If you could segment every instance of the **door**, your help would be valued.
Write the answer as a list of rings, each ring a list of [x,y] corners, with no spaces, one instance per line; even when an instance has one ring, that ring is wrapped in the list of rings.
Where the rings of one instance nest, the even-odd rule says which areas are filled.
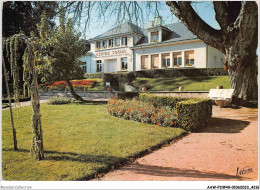
[[[108,72],[116,72],[117,64],[117,59],[112,59],[114,60],[108,60]]]

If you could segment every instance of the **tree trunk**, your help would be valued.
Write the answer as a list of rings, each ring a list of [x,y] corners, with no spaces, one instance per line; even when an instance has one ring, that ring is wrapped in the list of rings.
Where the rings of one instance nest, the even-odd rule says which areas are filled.
[[[11,101],[10,92],[8,84],[7,74],[6,69],[4,58],[2,57],[3,66],[4,70],[4,73],[6,88],[8,96],[9,105],[11,120],[12,127],[13,133],[14,149],[14,150],[18,150],[17,144],[16,131],[14,126],[13,117],[12,110]]]
[[[254,100],[254,101],[258,99],[258,93],[257,76],[257,72],[256,55],[249,54],[244,57],[245,58],[236,59],[236,56],[232,58],[232,56],[227,56],[225,57],[230,57],[231,59],[236,60],[236,64],[234,64],[234,61],[228,60],[228,70],[230,77],[230,84],[232,89],[234,89],[234,97],[241,100],[245,101]]]
[[[31,152],[35,154],[36,159],[39,160],[39,161],[44,159],[43,137],[43,133],[41,123],[40,103],[39,101],[38,86],[37,75],[35,65],[34,51],[32,46],[33,61],[32,62],[32,75],[31,94],[31,100],[33,113],[32,118],[32,128],[33,134],[32,141]]]
[[[68,88],[70,92],[73,97],[74,98],[79,101],[83,101],[82,102],[84,101],[82,97],[80,96],[75,92],[73,87],[69,80],[70,79],[67,79],[65,80],[68,86]]]

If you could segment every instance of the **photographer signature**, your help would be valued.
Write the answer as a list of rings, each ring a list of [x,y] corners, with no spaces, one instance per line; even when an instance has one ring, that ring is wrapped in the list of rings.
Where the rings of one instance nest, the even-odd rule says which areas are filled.
[[[246,174],[251,173],[253,172],[253,168],[251,168],[248,166],[241,168],[237,167],[236,175],[242,175]]]

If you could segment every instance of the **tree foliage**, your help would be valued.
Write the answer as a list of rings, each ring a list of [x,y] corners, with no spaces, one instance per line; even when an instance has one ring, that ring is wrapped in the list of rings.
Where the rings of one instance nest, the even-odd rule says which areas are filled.
[[[73,96],[77,99],[82,99],[76,95],[71,84],[70,84],[69,80],[76,78],[83,78],[84,73],[79,64],[78,58],[86,53],[89,49],[84,40],[80,40],[81,33],[78,32],[74,29],[73,24],[71,19],[66,20],[63,12],[61,12],[59,19],[60,23],[59,27],[51,27],[47,21],[45,13],[43,15],[41,21],[38,25],[38,31],[41,37],[37,38],[38,48],[36,54],[37,68],[39,73],[42,77],[42,81],[64,80],[69,83],[68,86],[71,91]]]
[[[58,2],[54,1],[7,1],[3,3],[3,34],[2,32],[3,37],[8,37],[19,33],[21,30],[26,34],[24,35],[29,36],[31,31],[32,31],[36,32],[37,26],[36,28],[36,24],[40,21],[43,11],[45,11],[47,15],[48,20],[53,26],[54,24],[55,23],[50,20],[57,14]]]

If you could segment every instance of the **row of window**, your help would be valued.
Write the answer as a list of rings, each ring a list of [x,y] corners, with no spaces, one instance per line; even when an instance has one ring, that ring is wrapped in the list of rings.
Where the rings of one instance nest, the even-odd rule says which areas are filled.
[[[123,58],[121,58],[121,70],[124,71],[128,69],[127,58],[125,57]],[[97,66],[97,68],[96,72],[102,72],[102,61],[101,60],[97,60],[96,62]]]
[[[149,63],[149,59],[148,55],[141,56],[141,69],[147,69],[149,68],[149,64],[151,64],[151,68],[159,68],[159,54],[154,54],[152,55],[151,56],[151,63]],[[194,64],[194,50],[190,50],[192,51],[185,51],[184,54],[184,65],[187,66],[193,66]],[[182,52],[174,52],[173,55],[173,65],[174,67],[178,67],[182,65]],[[162,54],[161,59],[163,69],[164,68],[170,67],[170,53],[164,53],[166,54]]]
[[[96,42],[96,50],[102,49],[115,48],[113,47],[127,46],[127,37],[118,37],[120,38],[111,39],[107,40],[99,41]]]

